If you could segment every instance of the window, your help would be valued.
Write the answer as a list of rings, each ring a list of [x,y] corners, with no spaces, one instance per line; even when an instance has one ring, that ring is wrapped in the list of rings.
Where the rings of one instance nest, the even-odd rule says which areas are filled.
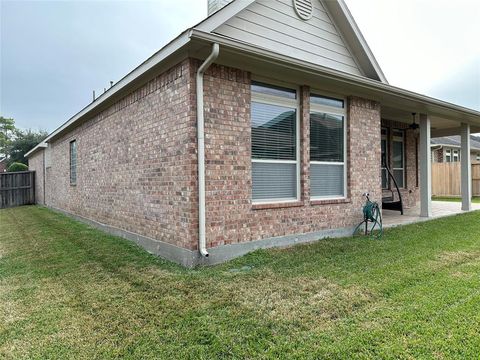
[[[393,130],[393,151],[392,155],[393,155],[392,159],[393,165],[392,163],[393,176],[399,188],[403,188],[405,181],[404,182],[405,176],[405,161],[404,150],[405,146],[404,141],[405,136],[403,130]]]
[[[74,140],[70,142],[70,184],[72,185],[76,185],[77,179],[77,145],[75,140]]]
[[[476,158],[477,161],[480,161],[480,153],[477,153]]]
[[[310,104],[311,108],[310,117],[310,180],[311,194],[312,198],[342,198],[346,196],[346,153],[345,149],[346,131],[345,121],[346,113],[344,100],[338,99],[312,94],[310,98]]]
[[[451,162],[452,160],[451,154],[451,150],[450,149],[446,149],[445,156],[445,162]]]
[[[458,150],[454,150],[453,153],[453,162],[458,162],[459,160],[459,152]]]
[[[388,189],[389,187],[389,178],[387,170],[385,166],[387,164],[388,160],[388,145],[387,147],[388,141],[388,131],[386,128],[382,128],[381,131],[381,169],[382,189]]]
[[[290,89],[253,82],[252,87],[251,125],[252,129],[252,200],[257,203],[299,200],[299,140],[298,136],[299,132],[297,90]]]

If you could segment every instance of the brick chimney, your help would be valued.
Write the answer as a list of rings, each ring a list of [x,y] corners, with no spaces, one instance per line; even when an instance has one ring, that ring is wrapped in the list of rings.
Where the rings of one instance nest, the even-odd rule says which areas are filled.
[[[208,14],[209,16],[219,10],[225,6],[229,3],[233,1],[234,0],[208,0]]]

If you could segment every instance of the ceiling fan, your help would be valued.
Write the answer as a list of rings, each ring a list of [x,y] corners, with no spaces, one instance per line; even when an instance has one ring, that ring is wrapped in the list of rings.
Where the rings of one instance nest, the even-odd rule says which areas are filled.
[[[416,114],[414,111],[412,114],[413,119],[413,123],[409,125],[409,128],[413,130],[417,130],[419,128],[419,124],[417,124],[415,120],[416,118]]]

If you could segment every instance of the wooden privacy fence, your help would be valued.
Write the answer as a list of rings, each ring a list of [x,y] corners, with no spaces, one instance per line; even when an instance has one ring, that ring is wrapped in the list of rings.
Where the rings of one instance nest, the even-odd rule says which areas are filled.
[[[35,171],[27,171],[25,172],[12,172],[0,173],[0,209],[5,208],[33,204],[35,203]]]
[[[432,195],[437,196],[461,196],[461,166],[460,162],[453,162],[451,163],[432,163]],[[480,163],[472,164],[472,192],[473,196],[480,196]]]

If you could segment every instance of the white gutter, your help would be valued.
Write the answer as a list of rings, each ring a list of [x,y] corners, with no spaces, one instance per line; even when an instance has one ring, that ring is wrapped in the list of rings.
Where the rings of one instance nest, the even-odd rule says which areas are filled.
[[[209,254],[206,248],[206,222],[205,209],[206,205],[205,198],[205,155],[204,132],[204,88],[203,90],[204,73],[218,57],[219,53],[219,43],[213,43],[212,52],[198,70],[196,76],[196,88],[197,110],[197,130],[198,152],[198,176],[199,210],[199,231],[198,248],[202,256],[208,257]]]
[[[376,92],[395,96],[407,100],[420,103],[427,106],[432,106],[452,112],[475,119],[473,123],[470,120],[471,125],[480,126],[480,111],[475,110],[443,101],[384,83],[360,76],[342,72],[319,65],[278,53],[253,45],[216,34],[203,32],[192,28],[191,39],[197,39],[210,42],[220,43],[223,47],[247,54],[251,57],[267,59],[276,64],[281,63],[282,66],[294,69],[300,68],[304,71],[315,75],[319,75],[340,82],[357,86],[366,90],[371,90]]]
[[[48,145],[47,143],[43,141],[26,153],[25,153],[24,157],[28,157],[37,151],[41,149],[44,149],[48,147]]]

